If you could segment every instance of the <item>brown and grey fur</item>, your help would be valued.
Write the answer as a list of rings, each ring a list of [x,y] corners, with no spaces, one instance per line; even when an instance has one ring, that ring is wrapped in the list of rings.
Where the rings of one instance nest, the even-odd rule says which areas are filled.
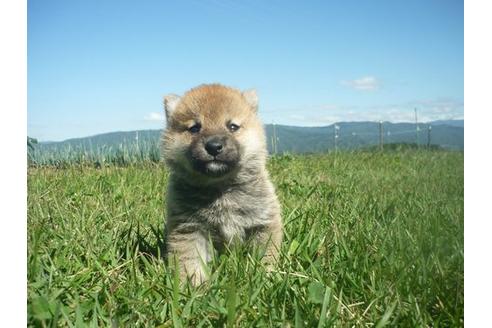
[[[257,97],[254,90],[242,92],[235,89],[216,84],[199,86],[189,91],[181,97],[170,95],[164,98],[167,121],[167,126],[162,137],[162,154],[171,171],[167,197],[166,241],[168,258],[178,261],[182,281],[188,276],[195,285],[202,283],[207,277],[204,264],[211,259],[214,249],[219,251],[233,243],[250,241],[265,251],[263,261],[270,267],[275,263],[282,238],[282,223],[280,213],[280,206],[265,166],[267,157],[265,135],[263,127],[257,116]],[[205,151],[205,143],[211,138],[219,138],[224,145],[223,151],[215,157]],[[197,133],[190,132],[190,128],[197,123],[201,124],[201,130]],[[236,132],[229,129],[232,123],[240,127]]]

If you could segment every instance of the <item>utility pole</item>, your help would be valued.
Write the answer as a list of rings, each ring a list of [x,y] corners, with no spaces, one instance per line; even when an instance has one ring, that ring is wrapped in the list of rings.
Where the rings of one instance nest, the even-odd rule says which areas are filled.
[[[380,136],[379,141],[380,150],[383,151],[383,124],[381,123],[383,123],[380,119],[379,124],[379,132]]]
[[[415,108],[415,116],[416,132],[416,142],[418,148],[419,146],[419,130],[418,121],[417,108]]]
[[[430,150],[431,140],[431,130],[432,128],[430,124],[428,127],[428,133],[427,144],[427,148],[429,148]]]
[[[339,137],[339,131],[340,127],[336,124],[334,126],[334,139],[335,151],[337,151],[337,141]]]
[[[275,155],[277,152],[277,141],[276,130],[276,126],[274,122],[273,123],[273,128],[272,145],[272,150]]]

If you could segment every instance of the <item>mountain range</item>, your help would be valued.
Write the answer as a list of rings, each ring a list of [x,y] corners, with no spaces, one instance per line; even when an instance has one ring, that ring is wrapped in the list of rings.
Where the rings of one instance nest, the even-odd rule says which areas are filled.
[[[464,120],[446,120],[417,124],[413,123],[369,122],[341,122],[327,126],[315,127],[307,127],[265,124],[269,152],[281,153],[285,152],[300,153],[321,152],[336,149],[355,149],[373,146],[380,144],[381,136],[384,144],[395,143],[410,143],[422,145],[436,145],[442,148],[452,150],[464,150]],[[41,151],[45,150],[50,151],[64,149],[78,149],[91,150],[103,148],[120,147],[138,144],[153,144],[158,145],[161,130],[139,130],[137,131],[112,132],[81,138],[76,138],[58,142],[41,142],[35,146]]]

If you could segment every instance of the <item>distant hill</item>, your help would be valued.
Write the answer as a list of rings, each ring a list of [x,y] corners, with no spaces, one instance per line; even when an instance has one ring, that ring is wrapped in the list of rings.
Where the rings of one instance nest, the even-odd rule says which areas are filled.
[[[434,125],[446,125],[460,127],[464,127],[464,120],[439,120],[431,122],[433,126]]]
[[[367,147],[379,144],[380,137],[379,130],[380,126],[378,122],[341,122],[332,125],[319,127],[304,127],[266,124],[265,127],[269,152],[273,152],[276,144],[276,151],[280,153],[285,152],[302,153],[321,152],[335,149],[335,130],[338,135],[336,139],[336,145],[338,149],[354,149]],[[430,125],[430,143],[445,149],[464,150],[464,120],[452,120],[450,121],[438,121],[419,124],[418,134],[415,123],[397,123],[383,122],[383,140],[384,144],[395,143],[413,143],[421,145],[427,145],[428,139],[428,130]],[[88,137],[71,139],[59,142],[41,142],[36,145],[37,150],[41,152],[46,151],[50,152],[57,151],[83,150],[89,152],[104,149],[120,149],[137,144],[144,145],[158,146],[161,130],[141,130],[137,131],[106,133]],[[274,135],[278,138],[275,144]]]
[[[277,152],[320,152],[335,149],[335,129],[338,135],[336,146],[340,149],[355,149],[379,144],[380,137],[379,122],[341,122],[329,126],[321,127],[300,127],[275,125],[277,140]],[[411,123],[397,123],[383,122],[383,143],[415,143],[421,145],[427,145],[428,139],[428,129],[431,125],[430,138],[430,143],[446,149],[463,150],[464,146],[464,135],[463,121],[450,121],[446,125],[443,121],[418,124],[419,130],[417,135],[416,125]],[[274,144],[272,138],[274,130],[273,125],[266,125],[269,147],[271,152]]]
[[[58,142],[51,141],[38,143],[47,149],[56,148],[82,148],[87,149],[103,147],[118,147],[136,143],[138,141],[139,143],[158,142],[161,130],[140,130],[136,131],[122,131],[106,133],[86,137],[69,139]]]

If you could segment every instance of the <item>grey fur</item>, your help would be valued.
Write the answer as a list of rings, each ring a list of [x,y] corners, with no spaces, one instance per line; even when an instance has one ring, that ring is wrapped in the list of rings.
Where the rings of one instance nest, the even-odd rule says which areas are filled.
[[[260,171],[250,176],[248,180],[239,182],[235,179],[230,179],[225,183],[203,186],[192,185],[173,172],[170,178],[167,201],[167,221],[166,226],[168,254],[172,256],[177,255],[183,277],[185,271],[195,285],[205,281],[205,272],[202,262],[210,261],[213,251],[207,241],[212,240],[215,250],[221,251],[224,246],[251,240],[260,246],[266,247],[265,262],[269,265],[273,265],[282,237],[282,227],[280,215],[280,208],[271,183],[267,175]]]
[[[190,169],[189,160],[184,154],[189,152],[191,145],[200,143],[176,141],[180,136],[174,136],[170,127],[163,132],[163,154],[171,172],[167,194],[167,208],[166,235],[167,255],[171,262],[177,260],[182,280],[189,278],[194,285],[202,284],[207,278],[205,264],[212,258],[214,251],[221,251],[226,246],[249,241],[265,250],[263,260],[269,269],[275,263],[282,239],[282,223],[280,213],[280,206],[265,166],[267,157],[264,132],[259,123],[251,128],[260,141],[254,152],[237,140],[239,159],[231,171],[220,177],[210,177]]]

